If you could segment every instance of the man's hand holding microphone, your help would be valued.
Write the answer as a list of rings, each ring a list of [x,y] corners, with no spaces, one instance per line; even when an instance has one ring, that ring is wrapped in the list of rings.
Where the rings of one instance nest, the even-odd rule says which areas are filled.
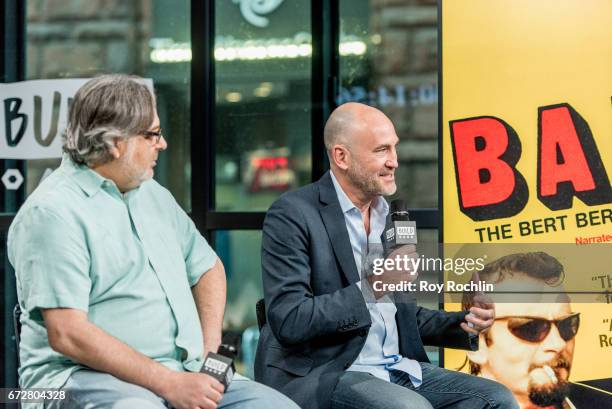
[[[391,204],[384,231],[381,236],[381,240],[383,253],[382,262],[378,269],[383,271],[374,271],[368,278],[369,284],[376,299],[380,298],[386,294],[392,292],[391,288],[395,285],[412,282],[419,276],[411,260],[418,259],[419,255],[416,250],[417,238],[415,221],[410,221],[406,203],[402,200],[393,200]]]
[[[160,394],[176,409],[215,409],[229,386],[235,372],[233,361],[237,352],[233,346],[222,344],[217,353],[209,352],[204,359],[204,363],[199,373],[185,372],[172,372],[164,386],[164,391]]]

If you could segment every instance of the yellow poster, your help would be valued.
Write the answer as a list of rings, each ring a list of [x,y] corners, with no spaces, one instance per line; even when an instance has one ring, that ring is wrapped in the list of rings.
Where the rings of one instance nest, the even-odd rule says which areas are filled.
[[[599,302],[576,302],[571,293],[564,301],[500,304],[496,309],[498,319],[487,335],[481,335],[479,353],[445,350],[444,367],[464,370],[502,382],[514,392],[521,407],[612,407],[612,305],[608,291],[612,291],[612,268],[595,260],[573,255],[587,245],[612,250],[612,46],[612,2],[605,0],[447,0],[441,2],[442,86],[443,242],[448,243],[480,243],[491,248],[487,276],[505,279],[498,271],[509,272],[506,284],[521,273],[527,281],[564,282],[565,288],[578,286],[582,292],[602,292]],[[530,251],[500,252],[505,244],[530,243]],[[462,308],[456,299],[446,298],[446,309]],[[556,245],[550,251],[538,253],[532,245]],[[511,272],[518,265],[535,272]],[[580,276],[570,271],[580,262]]]

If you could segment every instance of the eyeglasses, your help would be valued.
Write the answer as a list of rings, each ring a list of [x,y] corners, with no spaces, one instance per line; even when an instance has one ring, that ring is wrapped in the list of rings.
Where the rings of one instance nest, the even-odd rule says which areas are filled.
[[[574,313],[564,318],[556,320],[549,320],[541,318],[525,317],[509,317],[497,318],[496,320],[508,320],[508,328],[511,333],[520,339],[530,342],[536,343],[541,342],[547,337],[550,332],[553,323],[557,326],[560,336],[564,341],[568,341],[572,339],[576,336],[580,322],[579,313]]]
[[[142,134],[146,140],[147,139],[153,145],[157,145],[160,141],[163,136],[161,128],[159,131],[142,131]]]

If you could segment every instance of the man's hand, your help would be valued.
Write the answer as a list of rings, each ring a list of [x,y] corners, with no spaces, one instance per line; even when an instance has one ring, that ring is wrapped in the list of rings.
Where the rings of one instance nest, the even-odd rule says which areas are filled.
[[[407,244],[399,247],[391,252],[385,259],[391,259],[395,261],[396,269],[389,270],[389,272],[403,274],[406,281],[414,281],[418,276],[418,271],[414,268],[414,264],[412,260],[416,260],[420,257],[416,250],[416,246],[412,244]]]
[[[368,281],[376,298],[377,299],[392,291],[385,290],[381,291],[375,291],[372,286],[375,281],[379,281],[382,284],[400,284],[403,282],[411,282],[417,279],[419,273],[414,269],[414,265],[412,261],[418,259],[419,255],[416,251],[416,245],[404,245],[392,251],[385,259],[385,263],[381,267],[385,270],[379,275],[373,274],[368,277]],[[382,288],[380,285],[376,287]]]
[[[222,398],[224,390],[223,386],[220,382],[208,375],[202,373],[176,372],[172,371],[160,392],[161,396],[170,403],[173,408],[180,409],[215,409]]]
[[[495,313],[494,304],[491,299],[483,294],[477,294],[473,300],[473,304],[465,318],[466,322],[462,322],[460,325],[463,330],[471,334],[478,335],[480,332],[485,331],[492,325],[495,319]]]

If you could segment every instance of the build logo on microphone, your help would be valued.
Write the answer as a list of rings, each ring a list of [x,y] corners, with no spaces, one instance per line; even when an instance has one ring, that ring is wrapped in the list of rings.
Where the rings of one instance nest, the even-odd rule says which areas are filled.
[[[415,238],[416,230],[414,226],[397,226],[397,234],[399,239],[408,239],[410,240]]]

